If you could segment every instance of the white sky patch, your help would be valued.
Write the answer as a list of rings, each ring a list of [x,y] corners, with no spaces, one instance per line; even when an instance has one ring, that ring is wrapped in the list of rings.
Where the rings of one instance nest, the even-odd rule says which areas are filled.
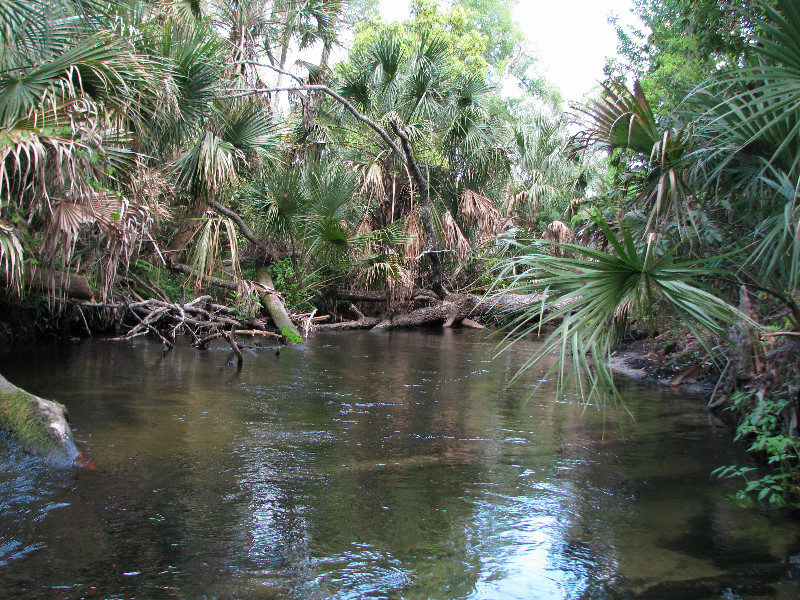
[[[607,57],[616,56],[617,39],[615,30],[608,20],[610,13],[618,16],[623,24],[638,23],[638,19],[629,12],[633,5],[633,0],[520,0],[513,13],[521,28],[526,35],[539,62],[537,69],[548,81],[558,87],[567,101],[578,101],[603,78],[603,68]],[[404,20],[409,17],[408,0],[381,0],[380,11],[384,21]]]

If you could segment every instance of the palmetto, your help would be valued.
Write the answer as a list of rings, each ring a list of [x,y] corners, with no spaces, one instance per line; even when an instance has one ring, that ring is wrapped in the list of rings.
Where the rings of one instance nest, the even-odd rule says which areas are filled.
[[[724,290],[743,282],[788,308],[784,334],[791,336],[800,329],[797,286],[800,251],[798,188],[800,177],[800,127],[798,121],[800,78],[800,9],[792,2],[781,0],[773,7],[759,1],[768,18],[758,21],[762,31],[754,50],[763,60],[759,67],[719,74],[686,100],[706,108],[701,113],[675,113],[667,127],[655,118],[640,87],[631,91],[621,84],[606,84],[602,97],[588,106],[588,142],[626,153],[632,185],[614,228],[597,214],[592,216],[607,250],[573,245],[560,245],[571,257],[557,256],[546,242],[521,250],[503,274],[507,284],[520,291],[543,293],[541,309],[520,314],[515,332],[527,332],[531,318],[558,325],[532,362],[557,349],[561,351],[560,374],[565,375],[570,355],[574,371],[589,373],[591,382],[611,382],[605,363],[625,317],[646,324],[657,309],[678,317],[710,351],[714,339],[725,338],[730,326],[749,321],[723,299]],[[630,223],[637,207],[647,209],[648,222],[635,233]],[[712,243],[700,235],[699,218],[719,233]]]
[[[57,260],[68,266],[81,230],[92,227],[102,235],[110,260],[105,271],[113,277],[115,263],[132,243],[135,227],[143,225],[149,217],[126,197],[114,191],[114,180],[125,179],[125,172],[133,167],[138,159],[127,150],[132,124],[143,121],[134,102],[134,90],[145,91],[151,66],[134,53],[132,47],[111,29],[102,27],[102,11],[89,14],[79,11],[74,3],[31,0],[24,2],[4,2],[0,14],[0,193],[6,204],[0,218],[14,220],[18,232],[23,225],[43,231],[44,238],[40,258],[53,269]]]

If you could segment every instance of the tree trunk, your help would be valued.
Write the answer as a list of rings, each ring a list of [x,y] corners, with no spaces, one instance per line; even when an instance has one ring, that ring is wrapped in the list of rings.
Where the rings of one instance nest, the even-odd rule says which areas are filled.
[[[260,298],[263,305],[267,310],[276,326],[285,335],[286,330],[300,338],[300,332],[292,322],[287,312],[283,302],[279,295],[264,292],[260,294]],[[267,267],[260,267],[257,271],[257,282],[271,289],[274,289],[274,285]],[[287,338],[287,341],[293,341]]]
[[[314,328],[321,331],[355,329],[389,329],[437,325],[448,327],[461,325],[467,320],[466,326],[474,328],[478,318],[491,319],[501,316],[512,316],[517,311],[541,302],[541,295],[523,295],[507,294],[490,298],[469,294],[457,295],[452,293],[447,299],[431,306],[421,308],[408,313],[390,316],[379,319],[360,316],[356,321],[318,325]],[[550,311],[546,309],[544,315]]]
[[[24,285],[36,290],[49,293],[53,292],[58,297],[63,297],[81,300],[92,300],[93,293],[87,277],[79,274],[70,274],[57,271],[51,277],[45,270],[37,269],[33,272],[26,271],[24,277]],[[0,271],[0,285],[9,285],[4,273]]]
[[[13,439],[20,445],[23,451],[43,458],[48,462],[59,464],[72,464],[80,454],[75,444],[72,432],[66,418],[66,410],[63,405],[37,397],[13,385],[0,375],[0,428],[8,432]]]
[[[425,252],[431,261],[432,279],[432,290],[441,298],[445,298],[447,293],[443,286],[443,280],[441,260],[439,253],[435,229],[433,224],[427,180],[423,175],[416,161],[407,135],[396,122],[391,122],[391,128],[400,139],[402,149],[405,155],[405,161],[418,188],[420,217],[426,237]]]

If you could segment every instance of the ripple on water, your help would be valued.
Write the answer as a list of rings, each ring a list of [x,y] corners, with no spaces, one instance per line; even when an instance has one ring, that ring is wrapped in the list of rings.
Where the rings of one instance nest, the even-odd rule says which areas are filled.
[[[0,459],[0,566],[5,566],[11,561],[19,559],[44,546],[43,542],[31,535],[36,523],[42,521],[52,511],[69,505],[63,502],[54,502],[50,499],[56,491],[67,486],[70,472],[47,467],[38,459],[13,450],[2,452]],[[0,434],[0,449],[7,444],[13,449],[13,442],[9,442],[4,434]]]

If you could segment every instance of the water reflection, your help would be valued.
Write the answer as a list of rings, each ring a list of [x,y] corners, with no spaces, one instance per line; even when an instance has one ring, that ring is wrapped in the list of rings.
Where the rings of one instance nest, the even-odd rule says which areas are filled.
[[[6,455],[0,481],[0,585],[19,598],[85,597],[146,598],[174,597],[259,598],[744,598],[751,594],[795,598],[799,591],[786,560],[798,552],[798,526],[772,515],[736,509],[724,500],[725,488],[708,480],[709,470],[739,458],[724,425],[709,419],[693,400],[631,384],[625,392],[632,415],[621,431],[610,416],[579,406],[568,396],[553,401],[553,387],[531,397],[538,372],[508,383],[533,347],[523,344],[496,357],[494,341],[470,331],[325,334],[316,336],[303,349],[251,350],[240,373],[228,366],[227,350],[201,352],[180,347],[164,356],[159,345],[98,342],[21,351],[3,361],[2,371],[12,382],[68,405],[80,440],[104,472],[54,472],[18,455]]]

